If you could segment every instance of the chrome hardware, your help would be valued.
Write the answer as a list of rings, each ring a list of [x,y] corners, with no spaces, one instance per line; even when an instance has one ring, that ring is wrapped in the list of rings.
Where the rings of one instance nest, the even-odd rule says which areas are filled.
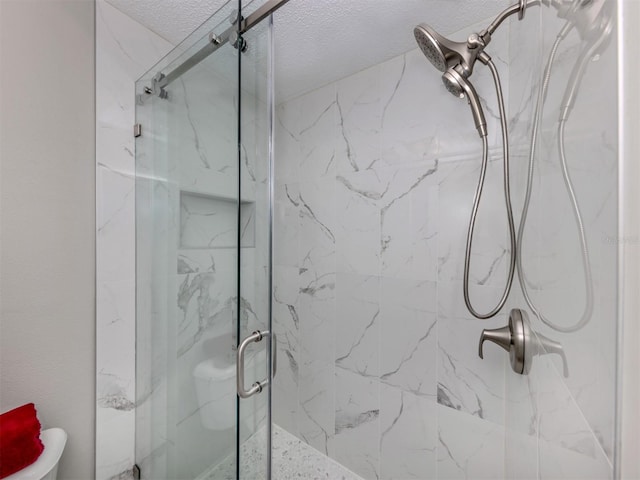
[[[264,387],[268,385],[269,379],[253,383],[250,389],[246,390],[244,386],[245,385],[244,376],[244,357],[246,349],[250,344],[259,342],[265,337],[270,337],[270,331],[254,331],[251,335],[245,338],[241,343],[237,350],[237,360],[236,364],[237,372],[236,376],[237,384],[237,393],[240,398],[248,398],[257,393],[261,393]],[[272,377],[275,377],[277,369],[277,339],[274,333],[272,348]]]
[[[164,87],[166,84],[166,76],[162,72],[158,72],[151,80],[152,86],[144,86],[143,90],[144,94],[149,95],[155,94],[159,97],[163,99],[168,99],[168,93]],[[145,100],[141,97],[143,96],[138,96],[140,104]]]
[[[519,0],[518,20],[523,20],[524,18],[527,6],[527,0]]]
[[[477,33],[473,33],[471,34],[470,34],[467,40],[467,47],[472,50],[477,48],[479,47],[484,48],[486,45],[481,36]]]
[[[138,123],[135,123],[133,129],[133,133],[135,138],[140,137],[142,134],[142,125]]]
[[[219,45],[221,42],[221,38],[214,33],[212,31],[209,35],[209,42],[215,45]]]
[[[526,375],[530,371],[534,356],[549,354],[558,354],[562,358],[563,366],[563,376],[569,376],[567,359],[561,344],[531,330],[526,312],[519,309],[512,309],[509,316],[509,325],[496,329],[484,329],[481,335],[479,343],[479,356],[483,359],[483,344],[487,340],[497,344],[509,353],[510,363],[514,372]]]
[[[163,85],[164,79],[165,81],[165,76],[162,72],[158,72],[152,79],[153,89],[154,93],[158,95],[162,99],[168,99],[168,93],[165,89]]]
[[[496,329],[483,329],[480,339],[479,346],[479,356],[483,359],[483,344],[487,340],[497,344],[509,353],[510,363],[513,370],[519,374],[528,374],[530,367],[530,362],[526,362],[525,351],[526,347],[530,342],[530,330],[527,322],[525,321],[526,313],[519,309],[512,309],[509,316],[509,322],[508,326]]]
[[[251,29],[277,10],[286,4],[290,0],[267,0],[247,17],[240,19],[240,25],[237,25],[238,21],[238,13],[236,11],[230,15],[229,20],[230,26],[224,31],[218,35],[220,43],[209,42],[184,61],[178,65],[173,70],[168,71],[158,86],[164,88],[171,84],[196,65],[197,65],[217,50],[228,42],[233,31],[244,33]]]
[[[234,48],[239,49],[239,51],[244,53],[247,49],[248,48],[248,44],[240,34],[236,31],[230,33],[230,42]]]

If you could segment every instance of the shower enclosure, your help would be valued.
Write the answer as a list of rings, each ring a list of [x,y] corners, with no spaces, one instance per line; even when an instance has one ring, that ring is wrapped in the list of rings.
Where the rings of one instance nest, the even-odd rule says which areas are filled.
[[[236,474],[236,446],[251,437],[255,445],[251,465],[256,471],[239,471],[240,476],[251,478],[266,476],[270,426],[267,409],[270,386],[266,383],[260,394],[241,401],[236,394],[236,346],[254,331],[270,331],[270,209],[269,170],[270,120],[268,23],[259,24],[241,37],[227,38],[240,15],[237,2],[228,2],[202,27],[137,83],[137,121],[142,131],[136,142],[137,267],[137,395],[138,399],[136,457],[149,459],[139,466],[147,478],[195,478],[214,467]],[[266,380],[270,338],[268,334],[245,354],[245,375],[250,383]]]
[[[556,48],[552,45],[568,20],[570,1],[531,2],[522,21],[514,16],[495,31],[487,48],[502,78],[511,153],[511,195],[516,226],[520,219],[530,174],[532,194],[520,249],[521,273],[533,311],[516,281],[505,305],[493,319],[478,320],[466,310],[463,294],[465,239],[481,162],[482,146],[467,106],[451,97],[413,39],[413,27],[434,20],[434,7],[456,14],[441,2],[396,2],[378,21],[353,27],[361,37],[399,39],[380,55],[360,55],[365,41],[341,42],[341,53],[326,66],[317,64],[318,50],[286,49],[295,22],[312,30],[317,3],[313,0],[227,3],[136,83],[136,217],[137,267],[136,458],[142,479],[348,478],[353,479],[508,478],[615,478],[615,440],[617,300],[618,125],[615,21],[597,52],[588,53],[594,39],[577,27]],[[502,141],[494,87],[489,70],[478,65],[472,80],[487,118],[488,164],[484,196],[477,215],[469,278],[470,301],[480,312],[493,309],[503,292],[512,251],[502,189]],[[477,354],[482,331],[506,326],[513,310],[521,310],[530,348],[523,374],[513,372],[508,353],[485,343],[483,360]],[[565,168],[570,170],[574,195],[580,206],[592,281],[592,315],[579,331],[563,332],[549,327],[540,317],[566,327],[577,324],[588,301],[580,233],[566,188]],[[558,122],[563,96],[583,55],[589,55],[563,138],[564,167],[558,152]],[[444,34],[461,42],[487,26],[511,2],[503,1]],[[309,75],[288,76],[292,63],[306,64]],[[558,50],[548,78],[543,77],[551,48]],[[317,36],[319,50],[340,39]],[[544,81],[546,97],[538,119],[535,114]],[[534,167],[528,163],[535,130]]]

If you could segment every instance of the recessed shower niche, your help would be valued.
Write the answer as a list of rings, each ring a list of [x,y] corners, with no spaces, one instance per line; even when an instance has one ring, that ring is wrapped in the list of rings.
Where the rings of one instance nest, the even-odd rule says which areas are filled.
[[[238,208],[237,199],[199,192],[180,190],[180,219],[179,242],[181,249],[192,249],[235,248],[237,240],[237,234]],[[240,243],[241,247],[253,247],[255,243],[255,202],[246,200],[240,200],[240,216],[241,220]]]

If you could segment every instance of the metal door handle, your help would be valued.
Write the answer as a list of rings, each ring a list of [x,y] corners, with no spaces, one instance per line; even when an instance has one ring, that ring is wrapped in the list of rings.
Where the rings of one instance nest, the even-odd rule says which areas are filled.
[[[240,398],[248,398],[257,393],[260,393],[269,382],[268,378],[262,381],[255,382],[247,391],[244,386],[245,384],[244,374],[245,370],[244,359],[246,349],[249,344],[259,342],[265,337],[270,337],[270,331],[254,331],[251,335],[245,338],[241,343],[237,351],[237,360],[236,364],[237,370],[236,378],[237,382],[237,393]],[[272,365],[272,377],[275,377],[277,366],[277,351],[276,338],[274,333],[272,348],[273,348]]]

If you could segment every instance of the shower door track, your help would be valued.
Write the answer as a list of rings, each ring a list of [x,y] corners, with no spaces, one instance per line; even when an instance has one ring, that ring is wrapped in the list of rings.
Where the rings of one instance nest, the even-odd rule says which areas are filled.
[[[155,77],[154,82],[154,91],[160,92],[165,87],[170,84],[192,68],[201,62],[218,49],[230,41],[236,42],[238,37],[249,30],[289,1],[290,0],[269,0],[245,19],[240,19],[240,25],[237,21],[220,35],[210,34],[210,41],[203,47],[167,74],[160,74]]]

